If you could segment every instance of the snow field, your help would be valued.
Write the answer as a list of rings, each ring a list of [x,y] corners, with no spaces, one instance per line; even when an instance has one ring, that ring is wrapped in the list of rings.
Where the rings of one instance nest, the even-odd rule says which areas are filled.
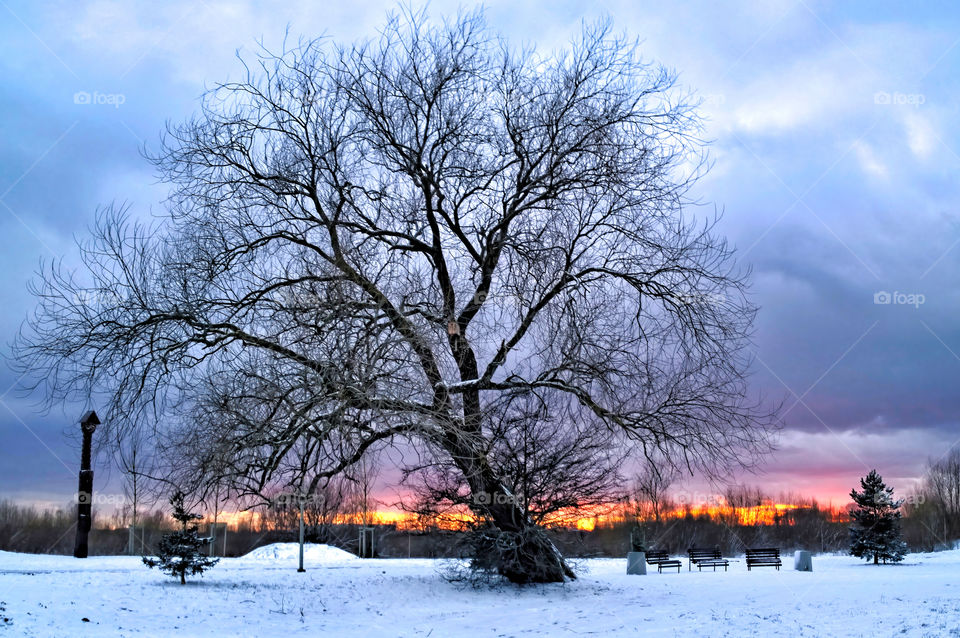
[[[814,556],[814,573],[792,572],[792,557],[786,554],[782,571],[765,568],[747,572],[742,559],[731,563],[729,572],[690,572],[672,573],[626,576],[624,559],[577,560],[579,579],[571,584],[475,590],[446,582],[440,573],[441,561],[425,559],[361,560],[330,546],[308,546],[305,556],[306,573],[297,573],[297,545],[287,544],[263,547],[244,557],[224,559],[204,577],[191,580],[186,586],[141,565],[139,557],[93,557],[85,559],[0,552],[0,619],[0,636],[198,636],[501,636],[631,635],[676,636],[960,636],[960,551],[909,555],[903,565],[874,567],[847,556]]]

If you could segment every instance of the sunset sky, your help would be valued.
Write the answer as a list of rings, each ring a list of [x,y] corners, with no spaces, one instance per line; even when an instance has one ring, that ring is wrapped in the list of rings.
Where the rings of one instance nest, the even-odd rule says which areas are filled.
[[[911,487],[929,458],[937,458],[960,441],[960,285],[960,112],[960,13],[954,3],[772,1],[768,2],[559,2],[530,4],[515,1],[487,3],[489,23],[515,43],[531,43],[547,50],[565,44],[583,21],[609,14],[617,28],[641,39],[646,56],[678,71],[682,85],[700,95],[713,168],[695,189],[705,216],[722,209],[721,229],[753,272],[752,298],[759,304],[753,390],[785,405],[779,449],[748,482],[773,494],[792,492],[840,503],[859,478],[874,467],[899,491]],[[0,258],[5,275],[0,279],[2,356],[33,303],[25,286],[42,259],[76,263],[75,237],[83,237],[98,205],[128,201],[138,215],[158,211],[165,190],[139,152],[155,146],[165,121],[181,121],[194,113],[206,85],[239,77],[243,69],[234,52],[254,52],[259,40],[278,50],[288,28],[292,39],[325,35],[344,42],[373,34],[393,2],[287,2],[260,8],[254,2],[0,2]],[[75,430],[80,406],[38,415],[34,399],[17,393],[18,378],[4,365],[0,369],[0,499],[66,503],[75,489],[79,451],[64,430]],[[97,489],[117,482],[102,458]],[[433,1],[431,15],[455,12],[458,3]],[[693,478],[685,489],[706,494],[712,489]]]

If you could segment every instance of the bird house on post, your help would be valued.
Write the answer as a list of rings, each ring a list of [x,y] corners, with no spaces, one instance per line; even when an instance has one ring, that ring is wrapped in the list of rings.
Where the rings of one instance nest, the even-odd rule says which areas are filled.
[[[78,514],[77,529],[74,556],[78,558],[86,558],[88,554],[88,537],[92,522],[92,507],[93,473],[91,466],[91,454],[92,436],[97,426],[101,423],[94,410],[92,410],[83,415],[80,421],[83,436],[81,460],[81,465],[77,498],[78,506]]]

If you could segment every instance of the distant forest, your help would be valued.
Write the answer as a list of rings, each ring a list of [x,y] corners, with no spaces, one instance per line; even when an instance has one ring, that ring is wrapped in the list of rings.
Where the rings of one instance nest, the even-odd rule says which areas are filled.
[[[566,555],[578,557],[623,557],[630,548],[631,533],[638,527],[648,548],[683,554],[688,547],[719,547],[725,555],[738,556],[746,547],[775,546],[784,551],[804,549],[816,552],[845,551],[849,544],[850,516],[844,508],[830,508],[786,494],[775,500],[757,487],[734,486],[713,506],[682,504],[667,489],[660,493],[635,486],[630,498],[593,517],[571,518],[548,527],[549,534]],[[414,516],[388,523],[372,512],[359,512],[356,502],[346,499],[335,507],[305,508],[306,537],[309,542],[326,543],[357,553],[360,529],[365,519],[374,526],[376,555],[383,557],[458,557],[464,554],[464,532],[449,521],[418,519]],[[954,549],[960,540],[960,450],[954,450],[943,459],[930,463],[920,487],[903,496],[903,536],[912,552]],[[0,500],[0,550],[39,553],[70,554],[73,548],[76,513],[72,505],[50,510]],[[282,502],[246,516],[232,517],[224,544],[218,543],[218,552],[237,557],[267,543],[296,541],[298,510],[292,502]],[[111,516],[96,517],[90,540],[91,554],[103,555],[125,554],[130,550],[130,512],[121,511]],[[133,554],[149,553],[164,532],[170,530],[169,516],[160,510],[139,514]]]

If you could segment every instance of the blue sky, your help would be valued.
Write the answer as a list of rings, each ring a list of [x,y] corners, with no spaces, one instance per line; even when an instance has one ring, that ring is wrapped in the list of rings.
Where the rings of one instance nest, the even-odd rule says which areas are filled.
[[[721,227],[753,270],[753,295],[762,308],[757,324],[755,389],[787,403],[780,449],[756,481],[775,493],[784,490],[838,498],[873,466],[899,487],[908,487],[930,457],[936,458],[960,440],[960,287],[956,286],[960,267],[960,12],[953,3],[773,1],[767,2],[487,2],[489,23],[512,40],[550,49],[564,44],[584,20],[608,14],[617,28],[642,39],[645,55],[679,71],[682,84],[701,95],[714,168],[696,189],[704,203],[725,211]],[[74,237],[82,237],[98,205],[127,201],[139,215],[159,211],[164,191],[139,151],[154,146],[165,122],[190,117],[205,86],[241,75],[235,51],[252,51],[260,40],[277,49],[288,27],[292,37],[326,35],[342,41],[374,34],[393,2],[26,2],[0,1],[0,258],[5,275],[0,281],[2,352],[33,304],[25,287],[41,259],[75,260]],[[65,502],[75,488],[76,446],[63,432],[76,429],[77,408],[39,416],[32,400],[16,393],[17,378],[4,367],[0,372],[0,497]],[[453,13],[458,3],[432,2],[430,14]]]

